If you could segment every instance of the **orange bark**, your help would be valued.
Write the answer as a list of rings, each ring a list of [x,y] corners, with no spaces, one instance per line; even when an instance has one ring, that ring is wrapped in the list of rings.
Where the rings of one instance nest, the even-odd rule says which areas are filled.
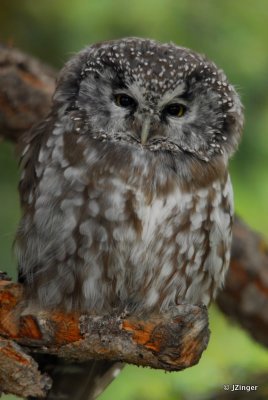
[[[63,358],[80,362],[92,359],[103,359],[114,360],[173,371],[177,371],[196,364],[207,346],[209,336],[207,312],[204,307],[185,305],[179,306],[169,314],[144,316],[128,316],[115,314],[102,316],[67,314],[57,311],[50,312],[41,310],[32,315],[25,315],[25,302],[23,296],[23,289],[19,284],[8,281],[0,281],[0,363],[6,366],[3,370],[0,366],[0,383],[2,391],[22,395],[36,394],[44,396],[51,383],[46,377],[40,374],[36,363],[30,356],[25,354],[24,348],[34,353],[44,353],[57,355]],[[22,383],[19,387],[15,382],[21,374]],[[26,373],[30,378],[29,382],[22,380]]]

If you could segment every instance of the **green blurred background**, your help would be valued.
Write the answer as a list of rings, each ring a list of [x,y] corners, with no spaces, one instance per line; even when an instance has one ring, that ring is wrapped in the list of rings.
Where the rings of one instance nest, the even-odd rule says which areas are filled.
[[[37,1],[33,0],[11,1],[1,0],[0,11],[0,40],[28,52],[59,69],[71,55],[86,45],[98,41],[126,36],[139,36],[155,38],[161,41],[172,41],[183,46],[190,47],[205,54],[223,68],[230,80],[236,87],[245,106],[246,122],[243,140],[239,150],[231,164],[231,171],[235,194],[236,210],[251,226],[268,236],[268,215],[267,211],[268,191],[268,29],[268,0],[262,0],[151,0],[78,0],[74,1],[60,0]],[[213,306],[210,312],[211,328],[212,334],[208,349],[197,366],[178,373],[166,374],[162,372],[128,366],[100,398],[102,400],[171,400],[208,398],[206,394],[211,390],[220,390],[225,383],[255,383],[246,381],[247,374],[268,369],[268,352],[252,341],[245,332],[230,324]],[[12,242],[20,212],[16,188],[18,179],[17,167],[12,146],[3,142],[0,146],[0,270],[5,270],[16,276],[16,262],[12,256]],[[15,398],[11,396],[2,396],[5,400]]]

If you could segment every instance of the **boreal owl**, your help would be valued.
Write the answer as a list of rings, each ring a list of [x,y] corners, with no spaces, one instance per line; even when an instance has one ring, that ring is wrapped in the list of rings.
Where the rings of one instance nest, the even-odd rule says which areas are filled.
[[[224,73],[205,57],[191,50],[170,43],[162,44],[152,40],[132,38],[94,44],[74,56],[64,67],[59,76],[50,113],[47,118],[31,131],[24,149],[21,162],[22,175],[19,187],[23,212],[16,239],[20,281],[24,283],[30,306],[102,314],[128,309],[133,313],[164,312],[182,302],[208,305],[223,284],[230,258],[231,232],[233,212],[233,195],[228,169],[228,161],[238,147],[243,123],[242,106],[234,87],[229,84]],[[95,398],[118,371],[119,365],[102,361],[64,367],[63,362],[56,366],[52,361],[51,374],[55,381],[47,399],[84,399]],[[72,375],[79,385],[73,384]]]

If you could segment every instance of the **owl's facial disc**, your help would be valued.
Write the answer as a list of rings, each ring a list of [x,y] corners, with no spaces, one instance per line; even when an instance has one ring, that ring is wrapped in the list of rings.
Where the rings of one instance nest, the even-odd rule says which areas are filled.
[[[209,121],[215,119],[217,112],[209,103],[213,103],[213,94],[206,90],[203,94],[201,89],[197,88],[191,93],[186,85],[181,81],[175,89],[166,91],[162,96],[156,96],[150,91],[146,91],[135,82],[126,87],[123,91],[116,92],[113,98],[117,114],[121,113],[121,123],[118,117],[117,122],[119,128],[114,136],[115,141],[120,139],[121,143],[127,142],[135,146],[146,150],[155,152],[168,151],[178,155],[184,153],[198,158],[204,161],[209,161],[209,156],[221,153],[220,146],[214,146],[211,150],[208,146],[209,135],[206,131],[209,125]],[[215,120],[214,124],[220,126],[221,120]]]
[[[63,70],[53,99],[62,114],[72,109],[85,124],[79,130],[80,134],[84,133],[94,139],[109,142],[118,142],[143,151],[147,150],[156,153],[168,151],[179,157],[182,153],[187,156],[210,162],[216,155],[228,159],[237,148],[241,133],[243,122],[242,106],[235,90],[228,82],[223,72],[203,56],[193,51],[171,44],[162,44],[152,40],[133,38],[127,38],[116,41],[93,45],[79,54]]]
[[[141,120],[139,131],[134,133],[136,133],[137,140],[144,146],[149,145],[148,148],[152,150],[155,149],[152,147],[150,148],[151,141],[155,141],[155,133],[151,133],[151,127],[153,119],[158,121],[158,129],[155,131],[159,134],[157,136],[158,144],[160,139],[167,141],[167,138],[163,135],[161,123],[169,117],[174,118],[179,118],[183,117],[187,110],[186,106],[175,99],[169,103],[163,106],[161,105],[155,111],[148,103],[147,107],[143,107],[147,103],[145,98],[142,103],[140,108],[138,100],[125,93],[117,93],[114,97],[116,105],[123,108],[127,109],[131,114],[134,114],[134,119]],[[124,139],[124,136],[121,138]]]

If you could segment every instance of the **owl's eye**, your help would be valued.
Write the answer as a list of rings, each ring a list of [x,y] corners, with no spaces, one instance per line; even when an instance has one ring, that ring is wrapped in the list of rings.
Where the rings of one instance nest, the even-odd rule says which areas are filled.
[[[136,101],[131,97],[123,93],[121,94],[116,94],[114,98],[115,98],[115,104],[118,106],[125,108],[132,108],[136,106]]]
[[[185,114],[186,110],[186,107],[182,104],[176,103],[175,103],[167,105],[164,109],[164,113],[167,115],[174,117],[181,117]]]

